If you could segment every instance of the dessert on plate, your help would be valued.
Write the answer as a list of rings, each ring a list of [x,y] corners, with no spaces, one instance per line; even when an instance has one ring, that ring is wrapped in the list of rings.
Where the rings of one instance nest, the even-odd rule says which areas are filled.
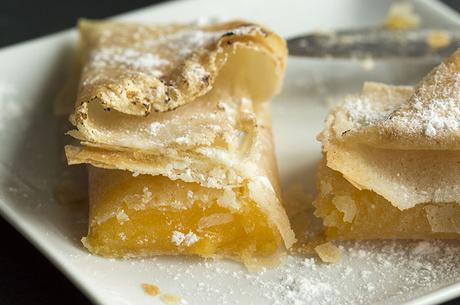
[[[202,26],[194,24],[178,24],[161,26],[98,21],[83,21],[79,23],[81,76],[75,108],[70,120],[76,128],[68,133],[80,142],[65,148],[69,164],[89,164],[89,202],[90,206],[88,235],[82,240],[86,248],[93,253],[110,257],[135,257],[162,254],[186,254],[213,257],[223,256],[240,261],[251,268],[276,264],[295,239],[281,202],[271,129],[269,99],[279,91],[284,73],[287,50],[283,39],[259,25],[238,21]]]
[[[318,136],[323,148],[323,157],[317,178],[318,194],[314,204],[316,208],[315,214],[322,219],[329,239],[401,239],[460,238],[460,50],[456,52],[434,69],[415,87],[393,86],[376,83],[365,83],[360,94],[347,97],[344,102],[334,108],[327,117],[325,130]]]

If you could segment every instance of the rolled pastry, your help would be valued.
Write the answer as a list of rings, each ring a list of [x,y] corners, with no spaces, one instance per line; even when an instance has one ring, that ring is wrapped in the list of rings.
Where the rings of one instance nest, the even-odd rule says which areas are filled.
[[[345,101],[332,110],[326,121],[326,127],[319,137],[323,145],[323,158],[318,177],[318,196],[315,202],[317,216],[321,217],[327,229],[327,234],[330,239],[429,238],[460,238],[460,88],[460,51],[457,51],[427,75],[415,88],[371,83],[365,83],[361,94],[347,97]]]
[[[69,132],[81,144],[65,147],[69,164],[91,163],[89,179],[90,215],[88,236],[82,242],[91,252],[105,256],[120,257],[146,256],[160,254],[195,254],[207,257],[223,256],[239,260],[252,267],[277,264],[282,253],[296,241],[281,203],[271,130],[268,99],[280,89],[287,52],[283,38],[257,25],[238,21],[201,27],[193,24],[164,26],[82,21],[80,25],[83,66],[78,97],[71,120],[77,128]]]

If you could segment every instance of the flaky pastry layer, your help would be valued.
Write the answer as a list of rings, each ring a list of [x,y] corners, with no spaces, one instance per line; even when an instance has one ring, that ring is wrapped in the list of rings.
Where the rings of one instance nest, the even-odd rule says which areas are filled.
[[[281,201],[271,129],[269,98],[279,90],[284,71],[287,52],[284,40],[275,34],[257,25],[239,21],[207,26],[185,25],[158,26],[84,21],[80,24],[82,47],[82,69],[78,97],[71,121],[76,128],[68,133],[81,143],[67,146],[66,153],[69,164],[92,164],[90,179],[90,229],[85,244],[92,252],[109,256],[141,256],[157,254],[198,254],[204,256],[225,256],[248,262],[253,259],[267,261],[276,257],[296,241]],[[217,200],[222,194],[236,197],[237,204],[234,213],[241,215],[239,224],[242,228],[239,238],[256,240],[241,226],[253,217],[266,232],[267,243],[273,246],[269,252],[251,250],[248,243],[237,251],[230,252],[231,246],[217,246],[219,242],[207,242],[205,247],[195,251],[174,247],[163,238],[173,230],[168,223],[162,224],[161,211],[168,210],[168,216],[176,226],[183,226],[176,237],[186,234],[187,226],[195,228],[197,223],[185,221],[186,215],[199,220],[201,208],[205,206],[220,211],[229,209],[225,200]],[[114,236],[123,233],[123,220],[120,224],[120,205],[138,206],[140,198],[131,192],[134,187],[141,189],[142,183],[149,189],[160,183],[165,187],[156,190],[153,195],[166,200],[152,199],[153,208],[135,210],[131,209],[132,231],[154,228],[157,233],[152,233],[152,240],[163,239],[162,244],[150,245],[136,244],[135,248],[126,248],[133,240],[128,237],[122,244],[112,243]],[[172,190],[178,187],[185,189],[190,188],[190,198],[184,199]],[[231,228],[220,232],[223,239],[235,237]],[[113,182],[122,179],[131,187],[113,187]],[[209,193],[208,199],[194,197],[199,193]],[[176,210],[175,206],[182,199],[183,209]],[[246,218],[244,212],[249,206],[251,211]],[[187,205],[187,200],[200,203]],[[221,195],[211,198],[215,192]]]
[[[347,97],[345,101],[333,109],[326,120],[326,127],[318,138],[322,143],[328,167],[341,173],[351,183],[359,189],[374,191],[386,199],[394,206],[402,210],[414,207],[418,204],[430,202],[434,203],[455,202],[460,203],[460,169],[457,165],[460,160],[460,152],[456,150],[447,150],[407,149],[383,148],[355,140],[354,135],[347,135],[359,129],[370,121],[374,115],[383,116],[391,115],[391,109],[407,100],[413,92],[412,88],[373,83],[365,83],[361,94]]]
[[[188,167],[190,172],[172,179],[180,178],[186,181],[196,181],[205,186],[235,185],[254,174],[253,166],[258,161],[255,152],[263,119],[256,119],[258,111],[263,113],[266,100],[278,91],[283,76],[287,52],[284,40],[275,34],[259,26],[242,22],[233,22],[203,27],[194,25],[170,26],[122,25],[110,22],[85,22],[80,27],[83,49],[83,68],[75,112],[71,119],[77,128],[68,133],[82,142],[81,148],[67,147],[69,164],[90,163],[96,166],[120,169],[155,175],[159,173],[158,167],[146,166],[144,160],[161,160],[162,168],[169,172],[176,172]],[[147,103],[165,102],[158,94],[144,89],[145,82],[136,81],[138,74],[148,78],[147,83],[161,91],[152,83],[164,81],[175,88],[174,100],[169,98],[166,106],[158,108],[158,112],[150,111],[148,107],[141,106],[138,110],[130,98],[138,99],[135,94],[128,94],[132,90],[147,95],[140,100]],[[152,56],[162,58],[170,63],[166,65],[155,65]],[[215,164],[218,170],[201,169],[203,164]],[[123,54],[96,55],[101,52],[106,53],[114,48]],[[179,46],[188,50],[180,56]],[[198,72],[207,76],[200,78],[194,78]],[[110,153],[103,155],[101,149]]]
[[[348,120],[349,128],[343,138],[348,142],[361,143],[381,148],[405,150],[460,150],[460,48],[437,66],[418,83],[412,91],[408,90],[403,93],[404,98],[400,99],[385,98],[377,104],[369,105],[372,109],[368,109],[367,116],[359,115]]]
[[[460,148],[460,107],[460,51],[456,51],[442,63],[434,69],[415,87],[393,86],[375,83],[365,83],[360,94],[349,96],[331,111],[327,118],[325,128],[318,138],[322,142],[325,166],[338,173],[359,192],[376,194],[367,204],[373,205],[372,200],[385,201],[388,211],[398,217],[418,211],[432,215],[441,215],[441,210],[456,210],[455,205],[460,203]],[[429,230],[420,230],[420,238],[426,233],[427,237],[432,236]],[[401,236],[411,237],[410,233],[405,235],[401,231]]]

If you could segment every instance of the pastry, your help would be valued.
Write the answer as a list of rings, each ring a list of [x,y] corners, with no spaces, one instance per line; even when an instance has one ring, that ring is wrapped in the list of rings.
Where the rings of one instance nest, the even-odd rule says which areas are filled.
[[[360,94],[348,97],[331,111],[326,121],[326,127],[319,137],[323,147],[323,156],[318,175],[318,195],[315,201],[316,215],[324,221],[327,237],[331,239],[438,238],[460,238],[460,95],[460,50],[456,52],[434,69],[416,87],[392,86],[375,83],[365,83]]]
[[[252,268],[276,264],[295,239],[281,202],[271,130],[268,100],[279,90],[284,72],[287,52],[284,40],[275,34],[257,25],[239,21],[203,26],[193,24],[158,26],[109,22],[82,21],[80,25],[82,73],[76,105],[71,121],[76,128],[68,133],[80,142],[65,148],[69,164],[89,164],[89,191],[90,211],[88,235],[82,241],[92,253],[113,257],[134,257],[161,254],[192,254],[207,257],[225,256],[240,261]]]

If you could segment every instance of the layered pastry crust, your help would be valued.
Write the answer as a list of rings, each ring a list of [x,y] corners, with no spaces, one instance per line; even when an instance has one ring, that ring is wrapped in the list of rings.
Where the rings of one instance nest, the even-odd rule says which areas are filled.
[[[199,179],[202,185],[209,186],[237,184],[252,174],[254,141],[257,137],[256,119],[254,107],[258,107],[279,90],[285,67],[287,52],[284,40],[275,34],[259,26],[242,22],[232,22],[204,27],[194,25],[170,26],[153,26],[84,21],[80,25],[83,67],[75,112],[71,119],[77,128],[68,133],[80,141],[83,146],[66,148],[70,164],[86,162],[99,167],[128,170],[151,175],[161,174],[191,182]],[[190,169],[187,174],[182,173],[184,168]],[[106,154],[101,150],[110,151],[110,157]],[[226,162],[232,166],[219,165]],[[230,170],[224,177],[221,173]],[[150,86],[149,90],[145,89],[146,83]]]
[[[333,109],[326,120],[326,129],[318,136],[323,145],[323,162],[319,171],[318,182],[319,194],[315,203],[317,216],[323,218],[330,238],[458,238],[460,231],[460,157],[458,136],[460,119],[460,64],[460,52],[458,51],[432,71],[414,88],[371,83],[366,83],[359,95],[350,96],[342,103]]]
[[[92,252],[106,256],[146,256],[156,254],[196,254],[208,257],[224,256],[243,261],[249,266],[264,265],[278,261],[279,256],[296,241],[280,199],[270,120],[268,99],[280,89],[287,52],[284,41],[277,35],[257,25],[239,21],[207,26],[187,25],[155,26],[84,21],[80,25],[82,41],[82,73],[75,111],[71,119],[76,128],[68,133],[81,143],[65,147],[69,164],[87,163],[95,167],[90,170],[90,229],[84,243]],[[202,222],[218,222],[217,226],[199,227]]]

